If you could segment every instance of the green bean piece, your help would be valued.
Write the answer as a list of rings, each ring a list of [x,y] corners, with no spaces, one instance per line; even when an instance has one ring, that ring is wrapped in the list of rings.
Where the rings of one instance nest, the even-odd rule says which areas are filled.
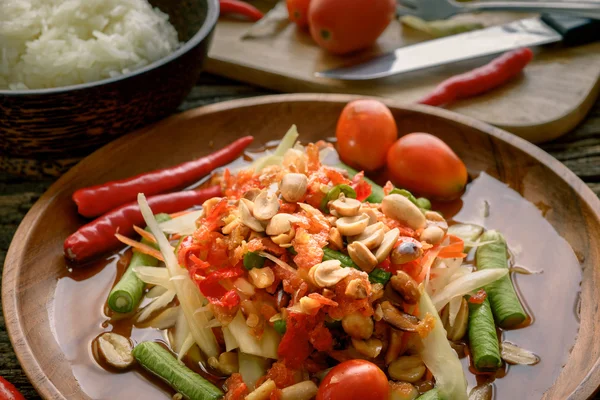
[[[171,353],[156,342],[141,342],[133,349],[133,355],[137,361],[141,366],[167,383],[187,399],[192,400],[220,400],[224,394],[221,390],[200,375],[188,368],[177,360]]]
[[[439,390],[434,388],[426,392],[417,398],[417,400],[442,400],[442,396],[439,392]]]
[[[143,292],[146,284],[138,278],[133,269],[140,266],[158,266],[158,260],[149,255],[134,251],[129,264],[125,272],[117,284],[113,288],[110,293],[108,299],[108,305],[114,312],[123,313],[128,313],[134,310],[139,304],[143,296]],[[169,214],[157,214],[156,219],[159,223],[164,222],[170,219]],[[157,249],[159,247],[154,243],[142,238],[141,243],[145,244]],[[145,231],[149,231],[147,227]]]
[[[431,210],[432,206],[431,202],[426,198],[422,197],[416,199],[417,204],[416,205],[420,208],[426,210]]]
[[[287,325],[285,320],[278,320],[274,322],[274,328],[279,334],[283,335],[285,334],[287,329]]]
[[[383,191],[383,188],[373,181],[365,176],[364,180],[371,185],[371,193],[369,197],[364,201],[371,203],[381,203],[385,195]],[[354,169],[342,163],[337,166],[348,171],[350,177],[352,178],[359,172]]]
[[[471,353],[475,368],[480,371],[493,371],[499,368],[502,364],[497,333],[489,301],[486,297],[483,303],[479,304],[469,303],[469,323],[468,328],[469,342]]]
[[[347,267],[351,268],[360,269],[352,260],[349,256],[340,252],[331,249],[327,247],[323,248],[324,253],[322,261],[335,260],[340,261],[342,267]]]
[[[379,268],[374,268],[369,275],[369,281],[372,283],[379,283],[385,285],[390,279],[392,275],[390,272],[384,270]]]
[[[338,199],[342,193],[348,198],[356,198],[356,193],[354,189],[350,186],[346,184],[339,184],[330,189],[327,194],[323,199],[320,205],[321,206],[321,210],[328,213],[329,212],[328,205],[329,202]]]
[[[243,259],[243,263],[244,267],[248,270],[250,270],[254,268],[259,268],[259,269],[264,267],[265,259],[265,258],[259,255],[255,252],[248,252],[244,255]]]
[[[525,320],[527,316],[519,300],[509,275],[507,275],[484,287],[487,293],[496,322],[502,328],[511,328],[520,324]],[[485,232],[480,238],[481,242],[493,241],[492,243],[486,244],[477,248],[476,256],[477,268],[480,270],[495,268],[508,268],[507,247],[504,237],[498,232],[494,230],[490,230]]]

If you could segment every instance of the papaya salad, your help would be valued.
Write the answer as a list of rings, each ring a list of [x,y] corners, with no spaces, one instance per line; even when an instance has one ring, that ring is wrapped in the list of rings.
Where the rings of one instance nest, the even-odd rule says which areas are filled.
[[[500,343],[498,331],[523,326],[528,318],[510,279],[507,244],[500,232],[468,224],[449,224],[441,213],[432,210],[431,202],[389,182],[382,187],[343,163],[326,163],[335,146],[324,141],[302,145],[294,125],[272,151],[242,168],[228,168],[211,178],[219,185],[201,190],[202,204],[170,215],[158,197],[139,192],[136,204],[125,205],[102,220],[104,225],[118,214],[134,224],[125,230],[139,235],[139,241],[121,230],[114,237],[134,250],[127,268],[108,295],[108,306],[114,314],[132,316],[136,324],[164,331],[164,341],[135,342],[114,332],[104,332],[93,341],[93,355],[112,370],[123,371],[136,364],[170,385],[178,398],[197,400],[255,400],[442,399],[451,400],[492,398],[490,386],[468,392],[465,371],[456,350],[462,345],[474,372],[492,374],[510,364],[532,365],[540,361],[536,355],[509,342]],[[85,253],[72,237],[65,244],[65,255],[72,258]]]

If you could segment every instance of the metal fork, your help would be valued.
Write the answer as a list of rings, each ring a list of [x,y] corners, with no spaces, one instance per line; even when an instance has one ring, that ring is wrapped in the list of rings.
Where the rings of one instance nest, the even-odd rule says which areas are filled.
[[[501,11],[540,12],[552,12],[571,16],[589,18],[600,19],[600,2],[528,1],[492,1],[463,3],[459,3],[452,0],[399,0],[402,5],[398,7],[398,13],[402,15],[413,15],[429,21],[434,20],[446,19],[454,15],[464,13],[470,13],[480,11]]]

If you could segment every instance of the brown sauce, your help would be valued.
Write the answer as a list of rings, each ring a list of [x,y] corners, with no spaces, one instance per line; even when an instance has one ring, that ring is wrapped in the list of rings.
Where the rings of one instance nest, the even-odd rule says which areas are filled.
[[[534,366],[508,366],[494,374],[466,374],[470,389],[479,384],[493,382],[495,399],[529,399],[540,398],[556,379],[575,341],[579,325],[576,313],[581,275],[580,265],[571,247],[543,217],[542,211],[501,182],[483,173],[470,183],[466,192],[458,201],[433,206],[455,222],[480,224],[488,229],[497,229],[504,234],[511,250],[513,264],[543,273],[528,275],[512,274],[517,291],[531,318],[519,329],[500,332],[501,340],[507,340],[533,352],[541,358],[540,363]],[[102,262],[93,263],[85,268],[67,270],[57,283],[52,313],[54,334],[66,357],[70,361],[74,375],[85,392],[93,399],[127,399],[132,398],[161,399],[168,398],[174,393],[168,386],[141,369],[118,373],[110,372],[94,360],[91,343],[101,332],[112,331],[128,337],[135,343],[147,340],[165,341],[164,332],[151,328],[141,329],[134,326],[131,318],[113,319],[106,305],[107,295],[128,264],[129,252],[121,252]],[[198,364],[187,360],[187,366],[220,385],[223,381],[203,370]],[[467,347],[462,361],[466,371],[470,369]]]

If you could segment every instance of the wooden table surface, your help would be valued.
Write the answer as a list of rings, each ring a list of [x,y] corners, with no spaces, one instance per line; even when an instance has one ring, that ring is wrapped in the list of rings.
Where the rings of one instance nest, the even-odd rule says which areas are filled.
[[[600,196],[600,101],[597,101],[584,122],[573,131],[559,139],[541,146],[545,150],[562,162],[588,184],[596,194]],[[53,181],[49,180],[29,180],[5,174],[0,172],[0,265],[3,265],[7,250],[16,229],[28,210]],[[239,98],[268,94],[272,92],[205,74],[181,106],[181,111],[212,103]],[[15,385],[27,399],[40,399],[20,367],[8,338],[2,313],[0,311],[0,375]]]

